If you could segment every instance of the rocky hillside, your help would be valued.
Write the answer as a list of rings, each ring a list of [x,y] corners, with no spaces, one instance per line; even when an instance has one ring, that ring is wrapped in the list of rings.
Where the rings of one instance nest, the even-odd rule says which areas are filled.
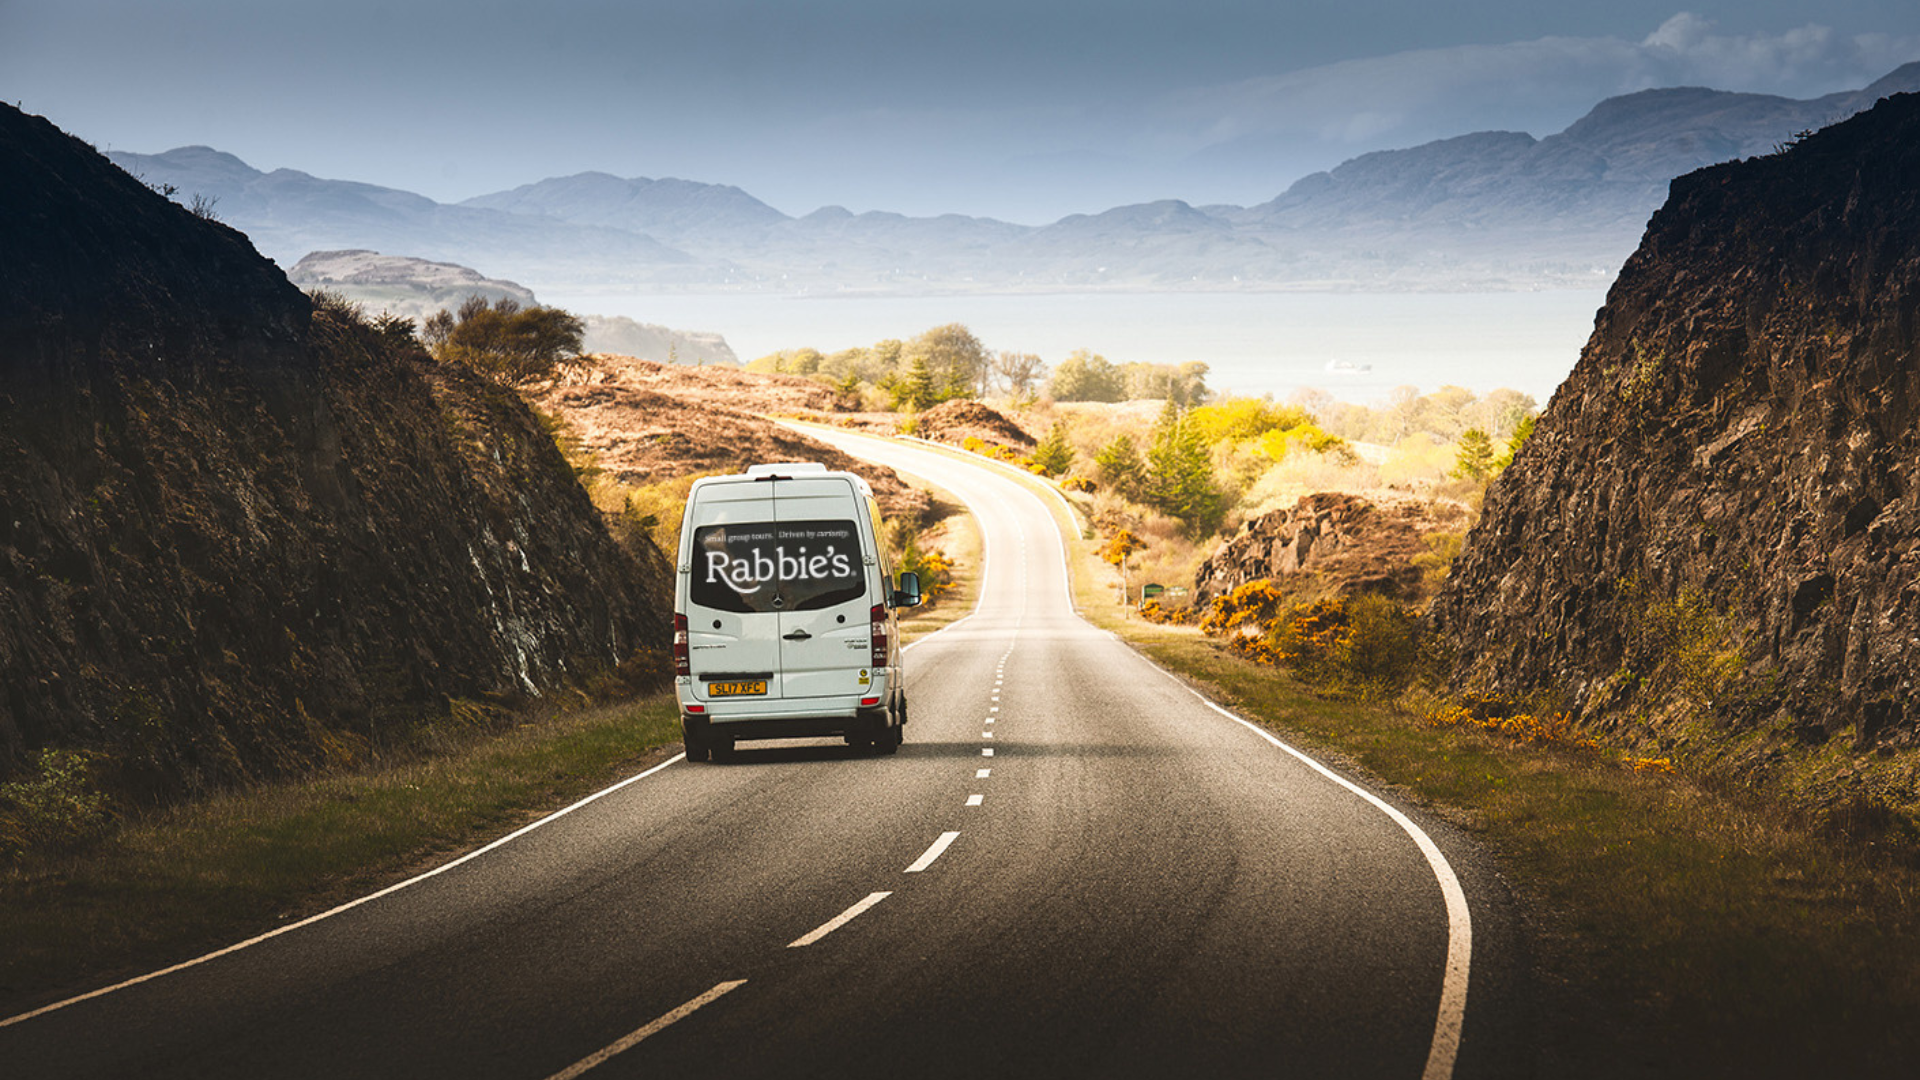
[[[237,232],[177,206],[42,119],[0,105],[0,112],[0,400],[0,779],[20,773],[44,746],[92,750],[104,784],[126,796],[155,798],[362,757],[459,699],[522,698],[585,682],[623,665],[644,674],[665,647],[665,564],[645,566],[614,543],[552,442],[517,396],[433,362],[405,335],[383,334],[336,308],[317,308]]]
[[[733,368],[666,365],[622,355],[590,356],[588,369],[579,376],[544,390],[535,401],[539,408],[562,419],[582,450],[592,455],[597,467],[623,485],[640,487],[691,476],[736,472],[759,462],[814,461],[864,476],[887,517],[924,525],[932,504],[926,492],[908,486],[889,468],[856,459],[763,415],[780,414],[837,423],[855,419],[839,414],[847,402],[829,386],[800,376],[748,372]]]
[[[1192,607],[1204,612],[1212,600],[1250,582],[1269,578],[1284,592],[1302,602],[1326,596],[1371,593],[1410,603],[1423,602],[1432,590],[1419,558],[1433,553],[1428,537],[1449,534],[1456,537],[1467,527],[1469,514],[1463,505],[1412,500],[1378,503],[1346,493],[1320,493],[1302,497],[1294,507],[1271,511],[1249,522],[1196,570]]]
[[[1767,157],[1707,168],[1678,179],[1613,288],[1575,371],[1556,394],[1515,464],[1497,481],[1434,616],[1457,649],[1456,685],[1514,696],[1552,695],[1594,722],[1629,724],[1671,743],[1743,744],[1755,761],[1790,745],[1840,739],[1855,749],[1920,746],[1920,331],[1920,95],[1902,94]]]

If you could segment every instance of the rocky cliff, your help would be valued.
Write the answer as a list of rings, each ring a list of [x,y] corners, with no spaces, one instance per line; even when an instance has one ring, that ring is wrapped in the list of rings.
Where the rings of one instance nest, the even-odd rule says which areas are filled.
[[[1254,580],[1271,579],[1280,590],[1302,602],[1325,596],[1370,593],[1409,603],[1421,603],[1431,592],[1420,558],[1434,552],[1427,538],[1449,534],[1456,538],[1468,526],[1468,510],[1456,504],[1411,500],[1377,503],[1349,493],[1318,493],[1302,497],[1294,507],[1272,511],[1249,521],[1196,571],[1192,607],[1203,612],[1212,600]]]
[[[94,750],[109,787],[153,799],[359,756],[460,698],[539,695],[627,664],[632,671],[665,646],[665,565],[645,566],[614,543],[551,441],[518,397],[432,360],[403,332],[376,330],[340,307],[316,307],[237,232],[174,205],[46,121],[0,105],[0,771],[19,772],[39,748],[56,745]]]
[[[1555,696],[1593,724],[1624,725],[1668,742],[1742,743],[1759,756],[1841,735],[1859,750],[1920,744],[1920,380],[1920,95],[1902,94],[1771,155],[1704,169],[1679,178],[1613,287],[1575,370],[1555,395],[1514,465],[1495,484],[1433,615],[1456,649],[1455,685],[1510,696]]]

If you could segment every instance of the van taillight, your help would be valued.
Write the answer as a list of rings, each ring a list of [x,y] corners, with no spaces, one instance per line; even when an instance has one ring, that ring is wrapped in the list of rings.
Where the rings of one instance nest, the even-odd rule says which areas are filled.
[[[887,667],[889,653],[888,630],[886,619],[887,610],[884,605],[874,605],[871,609],[871,666],[877,669]]]
[[[677,613],[674,617],[673,657],[676,676],[690,676],[689,628],[686,615]]]

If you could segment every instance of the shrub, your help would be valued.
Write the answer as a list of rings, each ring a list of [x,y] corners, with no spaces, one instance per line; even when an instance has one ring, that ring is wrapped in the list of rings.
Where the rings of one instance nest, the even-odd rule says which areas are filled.
[[[1377,595],[1339,596],[1302,604],[1294,603],[1269,580],[1263,579],[1240,586],[1227,595],[1216,598],[1199,623],[1205,633],[1226,636],[1229,648],[1258,662],[1286,668],[1302,682],[1322,692],[1366,698],[1388,697],[1409,686],[1420,668],[1420,643],[1416,616],[1404,606]]]
[[[520,386],[558,376],[582,364],[581,348],[585,326],[579,318],[561,309],[538,306],[524,308],[512,298],[502,298],[489,305],[483,296],[469,296],[454,314],[442,310],[427,320],[421,333],[430,353],[440,362],[461,364],[503,385]]]
[[[934,603],[953,587],[953,561],[943,550],[922,548],[918,533],[910,522],[903,519],[895,519],[884,523],[885,540],[892,554],[896,574],[910,572],[918,576],[924,603]]]
[[[50,748],[42,751],[32,775],[0,786],[0,856],[15,861],[29,852],[57,852],[80,848],[103,836],[112,824],[113,813],[93,774],[93,757],[83,752]]]

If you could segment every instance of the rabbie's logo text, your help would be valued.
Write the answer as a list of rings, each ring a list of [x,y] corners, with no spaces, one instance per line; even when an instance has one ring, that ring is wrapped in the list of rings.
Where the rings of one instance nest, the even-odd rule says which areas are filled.
[[[779,527],[777,531],[761,529],[744,534],[736,530],[725,536],[720,546],[708,546],[704,551],[706,584],[723,584],[745,597],[759,592],[768,585],[811,582],[829,586],[857,578],[852,525],[824,523],[818,526],[797,523]]]

